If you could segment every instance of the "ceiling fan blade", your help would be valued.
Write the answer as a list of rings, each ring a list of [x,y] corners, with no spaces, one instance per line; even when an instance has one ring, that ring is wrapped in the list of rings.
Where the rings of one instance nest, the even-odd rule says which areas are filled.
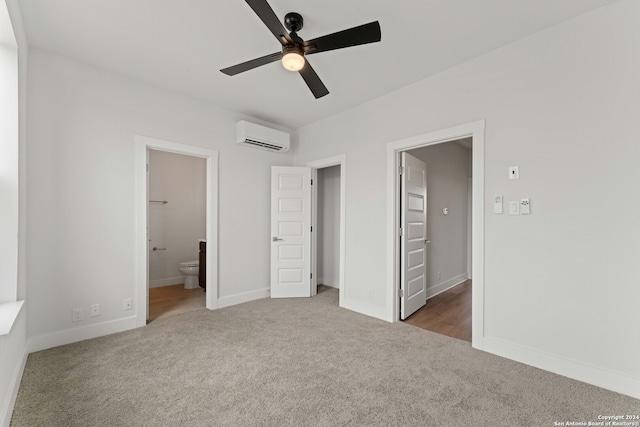
[[[284,27],[266,0],[246,0],[246,2],[253,10],[279,41],[282,45],[294,43],[293,41]]]
[[[381,41],[381,32],[378,20],[370,23],[348,29],[320,37],[315,39],[304,41],[302,45],[305,54],[311,54],[370,43]]]
[[[242,63],[220,70],[224,74],[231,76],[253,69],[263,65],[265,65],[279,60],[283,57],[281,52],[276,52],[271,54]]]
[[[324,96],[330,93],[308,61],[306,61],[305,65],[299,72],[300,74],[315,97],[317,99]]]

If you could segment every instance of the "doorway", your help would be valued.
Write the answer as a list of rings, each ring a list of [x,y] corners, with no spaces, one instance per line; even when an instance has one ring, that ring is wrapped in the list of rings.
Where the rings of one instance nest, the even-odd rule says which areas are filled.
[[[317,192],[315,210],[317,219],[315,233],[316,239],[316,264],[317,284],[340,290],[340,257],[339,244],[341,223],[340,222],[340,188],[341,174],[340,165],[328,167],[317,169],[317,180],[314,184]]]
[[[404,316],[405,322],[428,330],[471,342],[472,332],[472,297],[470,259],[472,202],[471,193],[468,187],[472,182],[472,137],[466,138],[403,151],[403,156],[410,156],[423,163],[426,176],[426,208],[423,214],[427,231],[424,247],[422,267],[409,269],[409,274],[415,276],[417,270],[424,275],[424,294],[421,301],[411,314],[401,309],[401,317]],[[406,269],[400,268],[401,276]]]
[[[271,283],[270,292],[272,298],[312,297],[318,293],[319,277],[318,236],[320,227],[332,235],[332,248],[338,254],[337,261],[332,264],[331,273],[333,285],[339,288],[338,293],[339,305],[344,301],[345,281],[345,193],[346,155],[340,155],[308,163],[305,167],[283,166],[273,166],[271,172]],[[331,192],[332,208],[338,211],[329,230],[324,219],[322,224],[318,224],[319,213],[318,206],[318,176],[324,177],[327,173],[322,170],[337,167],[330,172],[334,178]],[[321,245],[327,241],[324,237],[319,240]]]
[[[400,158],[402,152],[423,147],[472,137],[473,147],[471,158],[472,168],[472,219],[471,248],[472,254],[471,270],[472,282],[472,346],[482,350],[484,346],[484,193],[484,137],[485,121],[479,121],[387,143],[388,233],[388,277],[390,297],[388,306],[389,320],[393,322],[400,320],[401,281],[399,264],[401,245],[399,232],[401,227],[400,210]]]
[[[137,327],[146,325],[149,312],[149,254],[153,247],[149,245],[149,193],[148,154],[149,150],[153,150],[195,157],[203,159],[206,167],[205,200],[206,213],[205,218],[205,238],[207,242],[206,259],[206,282],[207,290],[205,298],[205,306],[209,309],[215,309],[218,305],[218,258],[217,254],[218,246],[218,152],[211,150],[184,144],[147,137],[136,135],[135,140],[136,161],[135,165],[136,175],[136,208],[135,261],[136,270],[135,281],[135,297],[132,302]]]
[[[339,306],[342,306],[347,285],[345,281],[346,234],[345,230],[346,204],[346,154],[335,156],[307,163],[307,167],[311,168],[313,182],[320,185],[312,185],[312,228],[317,232],[312,232],[311,287],[311,296],[318,294],[318,285],[323,285],[333,288],[338,288]]]
[[[148,321],[205,307],[205,299],[204,280],[200,280],[199,273],[204,272],[205,265],[199,266],[200,246],[206,243],[206,162],[204,158],[158,150],[148,149],[149,206],[148,210],[149,240],[149,306]]]

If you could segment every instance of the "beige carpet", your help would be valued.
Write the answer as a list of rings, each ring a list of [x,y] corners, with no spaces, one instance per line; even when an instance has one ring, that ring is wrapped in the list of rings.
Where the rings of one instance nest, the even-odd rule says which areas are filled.
[[[201,310],[157,320],[147,327],[30,354],[12,416],[12,426],[471,426],[553,426],[555,421],[597,421],[597,415],[640,414],[640,401],[472,349],[470,344],[401,323],[389,324],[339,308],[337,291],[325,288],[312,299],[261,300],[214,311]]]

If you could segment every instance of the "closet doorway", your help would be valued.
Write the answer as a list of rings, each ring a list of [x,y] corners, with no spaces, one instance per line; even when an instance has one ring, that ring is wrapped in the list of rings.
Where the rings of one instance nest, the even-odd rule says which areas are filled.
[[[311,258],[311,296],[318,294],[318,285],[324,285],[320,291],[338,288],[338,304],[341,305],[344,300],[345,290],[345,259],[346,255],[345,232],[345,216],[346,208],[345,203],[346,181],[346,155],[340,155],[311,162],[305,165],[311,168],[311,174],[313,182],[312,189],[312,209]]]
[[[449,336],[471,342],[472,331],[471,241],[472,193],[472,137],[465,138],[408,150],[404,152],[418,160],[425,168],[426,197],[423,215],[425,220],[426,237],[420,262],[416,261],[416,251],[406,262],[416,264],[406,266],[413,276],[424,278],[422,284],[424,291],[422,306],[405,318],[406,323]]]
[[[387,308],[390,321],[394,322],[409,316],[401,314],[402,300],[409,293],[407,288],[403,286],[401,272],[404,267],[401,262],[403,226],[401,216],[401,180],[405,179],[401,174],[401,165],[402,153],[415,149],[471,138],[472,143],[471,158],[472,173],[471,190],[471,212],[470,216],[471,226],[466,227],[471,237],[471,256],[466,256],[472,267],[466,267],[472,277],[471,285],[472,289],[472,332],[471,343],[474,348],[484,348],[484,319],[485,315],[484,298],[484,201],[485,197],[484,182],[484,142],[485,120],[481,120],[435,131],[387,143],[388,245],[388,278],[390,294],[390,303]],[[428,229],[422,238],[426,241],[430,240]],[[439,270],[443,275],[443,281],[445,272],[436,268],[435,275]],[[423,264],[427,265],[426,257]],[[425,295],[427,294],[425,281]],[[425,276],[432,273],[428,271]],[[436,250],[430,247],[430,251]]]
[[[316,180],[314,184],[316,188],[316,218],[314,231],[316,239],[316,254],[314,258],[316,262],[317,286],[323,285],[335,289],[340,289],[340,230],[341,226],[340,219],[340,192],[341,170],[340,165],[317,169]]]

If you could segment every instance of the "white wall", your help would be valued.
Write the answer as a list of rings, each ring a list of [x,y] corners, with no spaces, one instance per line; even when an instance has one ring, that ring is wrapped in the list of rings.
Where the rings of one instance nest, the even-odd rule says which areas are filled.
[[[206,159],[155,150],[149,150],[149,200],[168,201],[167,204],[149,202],[149,247],[163,248],[167,250],[149,251],[149,287],[155,287],[184,283],[184,277],[178,269],[179,262],[198,260],[199,252],[199,239],[206,238]]]
[[[19,208],[18,193],[19,179],[18,154],[19,150],[18,93],[18,51],[14,40],[5,41],[0,39],[0,237],[0,291],[0,303],[15,301],[17,294],[18,236],[18,224]],[[0,6],[0,14],[8,17],[4,2]]]
[[[640,257],[640,199],[635,197],[640,176],[640,143],[637,128],[640,94],[640,1],[624,0],[599,9],[373,101],[299,129],[300,147],[295,156],[297,165],[345,152],[348,159],[346,218],[347,261],[344,305],[386,319],[392,284],[387,282],[386,143],[485,118],[485,313],[484,336],[481,340],[485,349],[579,379],[640,397],[640,336],[637,329],[637,307],[640,296],[635,265]],[[506,201],[529,196],[533,202],[531,216],[493,215],[490,201],[493,194],[503,194]],[[521,180],[507,181],[507,167],[519,164]]]
[[[317,181],[318,215],[317,221],[318,233],[317,248],[318,252],[317,263],[318,284],[322,284],[336,288],[340,287],[339,269],[340,265],[340,253],[339,248],[340,226],[340,165],[318,169]]]
[[[270,165],[291,165],[291,155],[266,152],[235,145],[235,122],[246,117],[108,72],[88,66],[33,48],[29,68],[28,219],[29,229],[27,258],[30,276],[28,292],[29,331],[36,349],[79,338],[83,325],[130,325],[131,311],[123,312],[123,300],[135,296],[135,208],[134,135],[143,135],[219,151],[219,292],[221,301],[241,294],[244,299],[266,296],[269,285],[270,213]],[[103,315],[75,323],[71,323],[71,308],[82,307],[88,315],[89,304],[101,303]],[[245,260],[252,260],[249,269]]]
[[[409,151],[410,154],[425,162],[427,166],[427,235],[431,243],[427,246],[427,299],[467,279],[467,268],[468,186],[468,168],[471,152],[455,142],[449,142],[429,146]],[[448,215],[443,215],[443,208],[448,208]]]
[[[26,165],[24,155],[26,136],[26,82],[29,51],[19,8],[16,0],[0,1],[0,83],[0,236],[0,301],[10,301],[23,300],[26,294],[26,269],[23,255],[25,251]],[[8,334],[0,336],[0,418],[0,425],[8,427],[26,359],[27,325],[27,314],[24,305],[16,317]]]

